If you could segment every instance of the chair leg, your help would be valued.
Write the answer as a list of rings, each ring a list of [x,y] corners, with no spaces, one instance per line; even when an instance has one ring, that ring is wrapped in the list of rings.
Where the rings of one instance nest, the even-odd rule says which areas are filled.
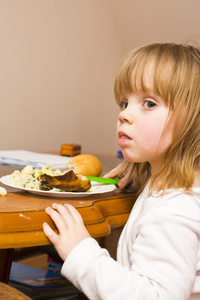
[[[0,249],[0,282],[8,283],[12,261],[14,249]]]

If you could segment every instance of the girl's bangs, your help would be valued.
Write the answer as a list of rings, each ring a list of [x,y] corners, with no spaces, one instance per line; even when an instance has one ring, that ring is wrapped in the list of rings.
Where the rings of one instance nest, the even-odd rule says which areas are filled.
[[[150,92],[155,94],[163,98],[168,103],[167,95],[169,92],[168,88],[172,77],[171,71],[166,61],[158,60],[156,53],[146,53],[145,51],[140,53],[135,53],[131,52],[132,56],[128,56],[121,65],[116,76],[114,88],[114,93],[117,104],[120,102],[120,96],[132,93],[136,93],[142,91],[146,93]],[[150,71],[148,79],[146,74]],[[166,73],[166,67],[170,71]]]

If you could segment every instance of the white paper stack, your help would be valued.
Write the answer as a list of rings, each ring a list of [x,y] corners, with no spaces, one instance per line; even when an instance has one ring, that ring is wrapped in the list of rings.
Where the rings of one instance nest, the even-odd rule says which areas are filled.
[[[71,159],[71,157],[49,154],[38,153],[25,150],[5,150],[0,151],[0,165],[17,167],[23,167],[29,165],[31,165],[36,168],[36,167],[40,168],[44,166],[44,165],[48,165],[54,169],[58,168],[63,169],[67,168],[66,167],[67,162]]]

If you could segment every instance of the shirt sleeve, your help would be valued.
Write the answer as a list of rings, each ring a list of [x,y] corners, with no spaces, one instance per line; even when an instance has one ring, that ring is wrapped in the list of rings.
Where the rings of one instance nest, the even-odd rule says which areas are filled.
[[[61,270],[62,274],[66,277],[78,288],[86,294],[89,299],[100,300],[120,300],[124,299],[129,300],[170,300],[174,299],[179,300],[188,300],[192,292],[196,270],[198,249],[197,224],[196,220],[190,218],[167,210],[162,207],[145,214],[137,223],[135,230],[137,233],[132,242],[128,242],[131,268],[125,267],[111,258],[107,250],[101,248],[95,240],[91,238],[87,238],[72,250],[65,262]]]

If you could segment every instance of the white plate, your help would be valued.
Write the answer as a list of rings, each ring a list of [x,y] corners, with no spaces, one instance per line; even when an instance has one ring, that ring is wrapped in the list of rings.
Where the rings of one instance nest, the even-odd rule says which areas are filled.
[[[10,184],[9,181],[10,174],[5,176],[1,177],[0,180],[2,183],[10,187],[21,190],[29,192],[35,194],[44,196],[55,197],[59,197],[63,198],[70,197],[80,197],[87,196],[95,194],[107,193],[112,191],[116,189],[116,187],[115,185],[107,184],[108,185],[95,182],[91,182],[91,187],[88,191],[84,192],[60,192],[51,190],[49,191],[45,191],[33,189],[24,188],[15,186]]]

